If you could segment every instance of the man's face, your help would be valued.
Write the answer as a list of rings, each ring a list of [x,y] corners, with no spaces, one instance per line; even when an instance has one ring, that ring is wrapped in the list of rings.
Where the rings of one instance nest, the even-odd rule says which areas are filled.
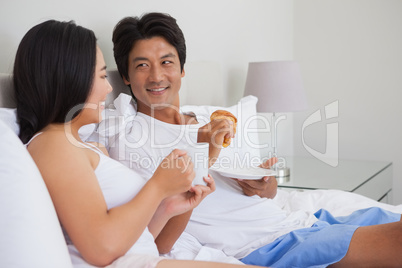
[[[175,48],[162,37],[154,37],[150,39],[140,40],[135,43],[129,55],[128,72],[128,78],[124,78],[126,85],[131,85],[131,89],[134,95],[137,99],[138,111],[151,116],[151,108],[158,109],[163,109],[170,105],[179,107],[179,92],[181,85],[181,78],[184,77],[184,70],[181,72],[179,56]],[[162,105],[164,106],[155,107],[155,105]]]

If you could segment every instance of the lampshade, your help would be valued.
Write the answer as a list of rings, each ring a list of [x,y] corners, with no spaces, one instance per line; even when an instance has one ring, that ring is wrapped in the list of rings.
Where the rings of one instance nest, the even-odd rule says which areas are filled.
[[[305,93],[303,88],[302,79],[298,63],[294,61],[272,61],[268,62],[250,62],[245,86],[244,96],[251,95],[258,97],[257,110],[259,112],[293,112],[307,109],[307,105]]]

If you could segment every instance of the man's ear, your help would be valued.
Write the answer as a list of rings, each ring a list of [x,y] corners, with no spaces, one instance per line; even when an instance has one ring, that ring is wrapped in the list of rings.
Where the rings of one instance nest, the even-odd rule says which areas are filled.
[[[124,76],[122,76],[123,78],[124,83],[129,86],[130,86],[130,83],[128,79]]]
[[[184,66],[181,72],[181,76],[182,78],[186,75],[185,74]]]

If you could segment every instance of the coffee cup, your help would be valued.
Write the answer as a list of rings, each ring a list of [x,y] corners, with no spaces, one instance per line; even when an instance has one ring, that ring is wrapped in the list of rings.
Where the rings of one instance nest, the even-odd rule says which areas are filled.
[[[193,181],[193,185],[206,185],[206,182],[202,179],[208,175],[209,153],[209,143],[203,142],[202,143],[198,143],[189,145],[183,148],[182,149],[187,152],[187,154],[190,158],[193,164],[194,169],[195,173],[195,177]]]

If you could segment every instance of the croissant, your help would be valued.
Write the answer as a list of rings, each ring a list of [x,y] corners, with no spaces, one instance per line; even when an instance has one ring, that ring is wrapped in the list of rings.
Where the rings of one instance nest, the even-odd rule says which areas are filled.
[[[236,132],[237,118],[231,113],[227,111],[223,110],[217,110],[211,114],[210,119],[212,121],[218,119],[227,119],[232,121],[233,123],[233,133],[235,134]],[[231,138],[226,138],[225,136],[222,146],[225,148],[229,146],[231,142]]]

